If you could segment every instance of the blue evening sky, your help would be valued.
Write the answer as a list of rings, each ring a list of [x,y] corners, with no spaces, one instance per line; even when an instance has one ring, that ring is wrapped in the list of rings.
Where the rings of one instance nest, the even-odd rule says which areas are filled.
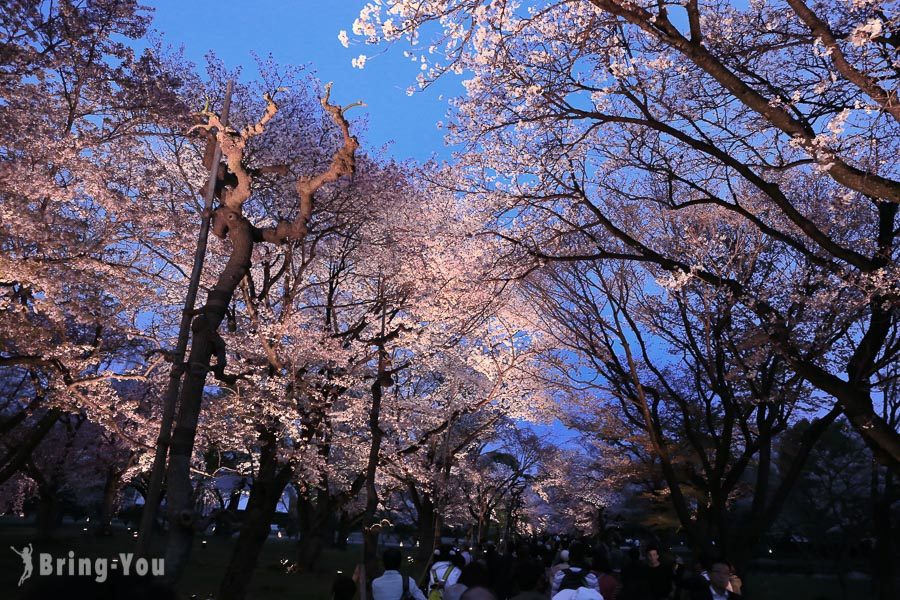
[[[252,53],[264,57],[271,53],[278,64],[308,65],[322,81],[334,81],[333,97],[344,104],[361,99],[367,104],[368,130],[361,135],[363,144],[371,150],[389,143],[388,154],[399,160],[410,158],[425,160],[436,154],[442,158],[449,158],[449,152],[443,145],[443,133],[435,124],[446,117],[447,99],[463,92],[458,80],[448,78],[427,90],[408,96],[406,90],[414,83],[420,67],[402,55],[408,44],[399,43],[388,49],[366,45],[353,39],[352,24],[365,2],[361,0],[255,0],[251,2],[238,0],[144,0],[143,4],[154,9],[152,26],[159,31],[164,42],[176,48],[183,45],[186,57],[201,66],[206,53],[213,49],[229,68],[242,66],[242,78],[250,80],[258,74]],[[363,70],[352,67],[351,60],[361,53],[370,57]],[[350,48],[344,48],[337,39],[341,29],[348,31],[351,38]]]

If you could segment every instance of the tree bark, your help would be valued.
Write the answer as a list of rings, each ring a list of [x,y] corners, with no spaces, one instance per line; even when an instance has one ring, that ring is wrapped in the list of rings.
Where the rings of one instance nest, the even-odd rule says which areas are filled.
[[[233,551],[220,588],[219,596],[220,600],[242,600],[246,597],[248,588],[258,561],[260,552],[270,533],[270,527],[279,501],[293,473],[293,467],[289,465],[279,465],[277,458],[277,438],[273,433],[266,431],[260,434],[264,441],[260,456],[259,471],[253,482],[238,540]]]
[[[211,137],[207,145],[204,163],[209,169],[209,177],[204,194],[204,209],[187,292],[175,350],[164,400],[157,443],[140,525],[136,553],[140,556],[145,554],[151,539],[163,488],[163,480],[166,469],[166,460],[171,440],[172,427],[184,369],[183,363],[190,333],[191,315],[194,309],[206,252],[213,202],[219,170],[221,151],[215,137]],[[226,86],[225,97],[220,118],[223,123],[228,123],[233,82],[229,80]]]
[[[366,505],[363,520],[363,558],[368,581],[360,582],[360,586],[366,586],[377,571],[377,559],[376,555],[380,529],[375,527],[375,516],[379,500],[376,484],[377,467],[383,435],[379,425],[380,413],[386,369],[386,353],[384,347],[380,345],[378,349],[378,364],[374,381],[371,388],[372,402],[369,415],[369,428],[371,439],[366,474]],[[384,335],[385,331],[383,314],[381,335]]]
[[[28,433],[24,440],[6,454],[0,461],[0,484],[5,482],[22,469],[30,458],[32,453],[56,423],[62,415],[62,411],[54,407],[43,415],[36,425]]]
[[[417,526],[418,532],[419,546],[416,555],[417,561],[421,564],[427,563],[431,558],[436,545],[435,528],[437,517],[436,508],[430,494],[422,492],[418,514]]]
[[[102,501],[99,513],[97,517],[97,522],[95,532],[98,535],[109,535],[111,532],[111,522],[114,516],[116,499],[120,488],[123,471],[112,465],[107,470]]]
[[[330,508],[330,504],[327,491],[319,490],[317,494],[317,501],[314,503],[307,498],[301,498],[298,503],[300,526],[300,537],[297,550],[297,561],[300,572],[309,572],[314,569],[324,544],[324,531],[327,518]]]
[[[883,489],[879,495],[878,484],[880,467],[877,462],[873,462],[873,492],[872,497],[874,534],[875,538],[873,580],[875,584],[875,597],[879,600],[893,600],[897,597],[895,587],[894,572],[896,564],[896,558],[894,544],[894,537],[896,530],[892,521],[891,507],[894,500],[893,472],[885,468]]]
[[[211,357],[216,354],[218,362],[215,368],[218,378],[224,378],[225,356],[224,345],[217,331],[226,314],[226,310],[239,283],[250,270],[253,245],[252,228],[248,221],[238,212],[222,207],[214,214],[214,230],[220,235],[226,233],[232,244],[232,253],[214,288],[209,292],[203,313],[195,318],[192,325],[193,337],[188,363],[188,368],[179,398],[179,409],[177,423],[172,436],[168,473],[168,515],[170,530],[166,554],[166,578],[171,583],[176,582],[182,573],[191,549],[197,517],[191,503],[192,489],[190,475],[190,465],[207,373],[211,370]]]

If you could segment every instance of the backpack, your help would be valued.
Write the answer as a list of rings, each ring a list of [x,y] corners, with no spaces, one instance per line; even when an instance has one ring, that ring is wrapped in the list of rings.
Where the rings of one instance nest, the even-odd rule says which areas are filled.
[[[455,567],[450,564],[445,570],[441,578],[438,577],[436,570],[432,569],[432,573],[434,581],[428,596],[427,600],[442,600],[443,596],[443,590],[449,577],[449,576]]]
[[[401,572],[402,582],[402,593],[399,600],[411,600],[415,597],[410,593],[409,582],[409,577],[404,575]]]
[[[583,569],[576,572],[569,568],[562,570],[564,575],[559,585],[559,590],[569,589],[576,590],[581,587],[587,587],[586,578],[587,572]]]

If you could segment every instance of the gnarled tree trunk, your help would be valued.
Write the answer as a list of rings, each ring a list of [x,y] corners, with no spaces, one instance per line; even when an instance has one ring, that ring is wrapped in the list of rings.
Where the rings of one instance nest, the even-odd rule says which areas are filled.
[[[230,559],[218,596],[220,600],[241,600],[245,597],[262,548],[270,532],[270,527],[278,503],[293,473],[293,466],[278,463],[277,456],[277,437],[271,432],[265,431],[261,433],[263,444],[261,451],[259,471],[253,482],[239,537]]]

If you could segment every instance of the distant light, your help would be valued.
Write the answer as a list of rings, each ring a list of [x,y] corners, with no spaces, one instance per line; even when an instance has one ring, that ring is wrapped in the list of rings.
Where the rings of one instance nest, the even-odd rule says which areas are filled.
[[[282,538],[282,532],[280,531],[277,532],[277,537],[280,538]]]
[[[86,522],[90,522],[90,517],[87,517],[86,520]]]
[[[773,554],[773,550],[770,548],[768,551],[769,554]]]
[[[86,527],[82,529],[84,530],[82,531],[87,532],[88,530],[88,528]]]
[[[138,534],[136,531],[133,535],[133,538],[136,539],[138,538]]]
[[[341,570],[337,570],[336,573],[339,574],[343,574],[343,571]]]
[[[400,547],[402,548],[404,545],[402,539],[399,544]]]

